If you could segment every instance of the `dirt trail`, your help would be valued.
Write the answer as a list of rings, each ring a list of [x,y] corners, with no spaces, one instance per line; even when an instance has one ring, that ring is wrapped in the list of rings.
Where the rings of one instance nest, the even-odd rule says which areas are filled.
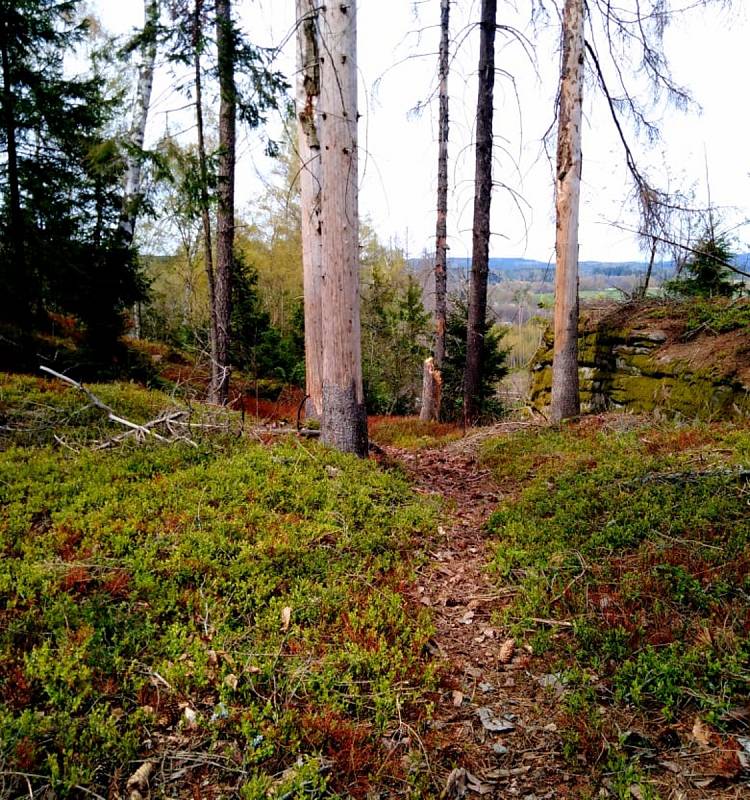
[[[544,656],[533,656],[531,650],[508,640],[498,624],[498,615],[514,596],[513,586],[500,587],[488,577],[488,568],[497,542],[486,534],[486,522],[503,497],[490,472],[477,463],[478,443],[501,430],[493,429],[437,449],[410,451],[388,446],[382,447],[386,461],[397,462],[410,476],[418,492],[445,498],[447,510],[434,544],[428,547],[429,562],[419,571],[411,600],[431,608],[435,624],[434,651],[447,665],[447,674],[425,743],[434,785],[441,788],[444,800],[478,797],[522,799],[620,797],[606,776],[594,777],[598,770],[585,763],[574,766],[564,756],[564,729],[574,722],[563,707],[564,684]],[[656,797],[682,800],[747,798],[747,783],[701,788],[681,768],[673,775],[675,760],[690,762],[694,755],[677,740],[658,754],[664,770],[656,766],[650,777]],[[611,716],[623,736],[636,725],[636,715],[623,708],[605,707],[599,710]],[[553,637],[570,636],[566,623],[537,619],[533,624],[547,627]],[[646,797],[636,784],[629,789],[633,798]]]
[[[580,796],[580,777],[570,773],[561,756],[561,744],[556,724],[552,721],[559,698],[555,691],[554,678],[546,673],[544,664],[502,634],[492,619],[508,602],[514,590],[498,588],[487,575],[487,565],[492,559],[492,543],[487,539],[485,522],[503,498],[489,471],[477,465],[476,448],[461,441],[445,448],[413,452],[387,446],[382,448],[388,459],[398,462],[411,477],[418,492],[445,497],[449,514],[444,518],[435,546],[428,551],[430,560],[420,571],[412,600],[432,609],[436,628],[434,643],[436,653],[448,663],[449,676],[434,716],[429,750],[435,756],[430,770],[448,798],[480,796],[496,798],[559,798]]]

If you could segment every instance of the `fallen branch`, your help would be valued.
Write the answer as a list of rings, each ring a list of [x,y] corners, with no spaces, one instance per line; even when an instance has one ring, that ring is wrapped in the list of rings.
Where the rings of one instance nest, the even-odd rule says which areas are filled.
[[[76,388],[87,396],[93,405],[106,413],[108,419],[129,429],[127,432],[98,445],[95,449],[103,449],[121,441],[130,435],[137,434],[144,436],[149,436],[163,443],[168,443],[175,440],[161,435],[152,429],[157,425],[167,423],[186,415],[184,411],[173,412],[146,423],[142,424],[135,423],[115,413],[115,411],[81,383],[48,367],[42,365],[39,369]],[[179,440],[184,441],[197,448],[197,444],[185,436],[176,436]]]
[[[169,429],[171,423],[186,415],[187,411],[178,411],[160,417],[143,424],[139,427],[152,433],[151,429],[160,424],[166,424]],[[118,444],[130,436],[137,435],[140,431],[135,429],[131,429],[98,444],[94,449],[98,450],[107,448]],[[185,439],[185,437],[178,434],[174,434],[175,438]],[[198,446],[190,440],[185,440],[194,446]],[[158,437],[164,441],[170,441],[162,437]]]

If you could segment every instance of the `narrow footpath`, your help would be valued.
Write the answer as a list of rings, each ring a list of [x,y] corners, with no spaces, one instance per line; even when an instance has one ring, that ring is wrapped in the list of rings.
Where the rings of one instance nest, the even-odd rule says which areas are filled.
[[[527,800],[581,796],[581,777],[570,772],[563,759],[560,737],[553,718],[560,703],[554,676],[545,673],[545,664],[524,647],[502,634],[496,620],[513,595],[513,588],[499,589],[487,575],[493,546],[486,533],[486,521],[503,498],[489,471],[477,464],[477,452],[482,436],[473,436],[439,449],[410,451],[384,445],[385,460],[398,463],[412,479],[417,492],[443,497],[446,511],[434,548],[428,548],[429,562],[420,570],[412,600],[432,609],[436,631],[433,644],[436,655],[448,664],[448,677],[440,706],[435,711],[428,751],[434,754],[430,769],[445,798],[476,797],[521,797]],[[518,427],[511,422],[505,428]]]
[[[490,567],[498,541],[487,532],[487,520],[504,498],[490,471],[480,465],[477,455],[483,440],[529,426],[523,423],[506,423],[471,435],[442,447],[417,451],[381,446],[383,464],[397,464],[408,474],[417,492],[444,500],[443,518],[433,543],[426,543],[427,561],[418,572],[410,600],[432,610],[435,629],[432,651],[446,666],[438,703],[420,749],[427,755],[436,799],[449,800],[478,797],[538,800],[550,798],[623,798],[623,791],[636,800],[655,798],[674,800],[731,800],[747,797],[748,783],[701,781],[686,766],[704,757],[677,739],[651,760],[651,793],[637,784],[617,790],[608,775],[584,762],[576,763],[575,747],[566,755],[565,736],[575,721],[565,703],[565,680],[546,655],[534,655],[529,646],[509,638],[501,614],[514,597],[515,587],[491,581]],[[610,717],[622,737],[634,739],[637,715],[626,708],[605,704],[599,712]],[[569,622],[538,619],[532,624],[546,628],[553,638],[570,636]],[[600,759],[607,757],[603,744]]]

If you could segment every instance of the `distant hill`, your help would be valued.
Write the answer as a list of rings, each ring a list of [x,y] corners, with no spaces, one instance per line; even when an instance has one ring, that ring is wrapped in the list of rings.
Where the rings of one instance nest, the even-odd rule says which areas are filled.
[[[555,269],[555,263],[523,258],[489,258],[490,283],[497,283],[506,280],[533,281],[553,281]],[[647,265],[645,261],[581,261],[579,265],[581,275],[625,276],[640,275],[644,273]],[[448,258],[448,271],[455,277],[468,273],[471,266],[470,257],[460,258]],[[671,275],[674,269],[673,261],[659,261],[654,267],[659,276]],[[734,263],[739,267],[747,271],[750,264],[750,252],[736,255]],[[424,269],[424,259],[409,259],[410,267],[416,271]]]

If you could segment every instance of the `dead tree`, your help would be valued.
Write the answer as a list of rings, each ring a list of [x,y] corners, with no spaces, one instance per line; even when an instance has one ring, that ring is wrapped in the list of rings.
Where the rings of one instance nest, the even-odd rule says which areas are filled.
[[[562,42],[562,60],[559,92],[556,176],[556,257],[553,364],[551,419],[556,422],[579,414],[580,408],[577,354],[578,300],[578,229],[582,159],[581,148],[582,102],[584,67],[584,0],[566,0],[563,13]]]
[[[343,451],[365,456],[368,450],[367,425],[362,378],[361,359],[359,292],[358,196],[356,24],[356,3],[330,3],[321,7],[320,56],[321,75],[320,120],[322,196],[321,208],[322,230],[322,328],[323,334],[322,441]]]
[[[421,412],[419,417],[423,420],[438,420],[440,416],[440,397],[441,375],[445,353],[447,303],[447,216],[448,170],[449,108],[448,87],[449,63],[449,34],[450,0],[441,0],[441,35],[439,55],[439,105],[437,206],[435,274],[435,329],[434,356],[429,365],[425,362]]]
[[[210,400],[222,406],[228,402],[230,374],[230,352],[231,290],[234,253],[234,199],[235,177],[236,121],[235,53],[234,30],[231,15],[231,0],[216,0],[216,26],[218,70],[220,100],[219,123],[219,150],[217,184],[217,217],[216,232],[217,244],[215,282],[216,348],[216,369],[210,389]]]
[[[125,246],[129,246],[133,241],[141,197],[142,171],[142,152],[144,144],[146,128],[150,106],[157,49],[157,34],[160,10],[159,0],[144,0],[144,27],[141,37],[141,59],[138,69],[138,76],[132,121],[128,136],[129,149],[126,158],[126,170],[123,195],[123,203],[119,223],[120,238]]]
[[[153,85],[153,80],[157,49],[157,34],[160,11],[159,0],[144,0],[144,28],[141,35],[141,59],[138,70],[138,76],[133,114],[128,140],[129,149],[126,156],[126,170],[119,224],[119,236],[124,246],[129,247],[133,242],[137,218],[142,197],[142,156]],[[134,309],[134,333],[136,337],[141,337],[141,322],[140,303],[136,303]]]
[[[301,229],[303,264],[303,277],[307,416],[320,419],[322,412],[322,367],[323,349],[321,303],[322,280],[321,153],[318,119],[318,105],[320,94],[320,71],[318,37],[318,10],[315,0],[296,0],[297,26],[297,103],[298,145],[300,161],[300,187],[302,214]]]
[[[474,424],[479,414],[479,400],[482,377],[482,363],[486,328],[487,286],[489,266],[490,213],[492,186],[493,103],[495,71],[494,47],[496,28],[497,0],[482,0],[480,31],[480,45],[476,133],[475,193],[474,202],[472,254],[472,263],[469,292],[469,306],[467,332],[467,353],[464,386],[464,421],[466,425]]]

